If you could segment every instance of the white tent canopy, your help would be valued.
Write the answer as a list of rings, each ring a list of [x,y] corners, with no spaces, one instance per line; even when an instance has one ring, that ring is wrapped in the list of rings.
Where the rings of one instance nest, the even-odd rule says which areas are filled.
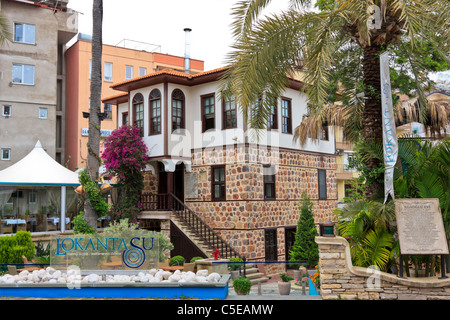
[[[32,151],[21,160],[0,172],[0,186],[61,186],[61,221],[65,221],[66,205],[66,186],[76,186],[80,185],[78,177],[78,173],[71,171],[60,164],[50,157],[42,147],[39,140]],[[61,222],[61,231],[65,232],[65,224]]]
[[[76,186],[80,185],[78,178],[78,174],[66,168],[50,157],[42,147],[41,143],[38,141],[36,144],[34,149],[25,157],[16,163],[5,169],[0,172],[0,185],[12,185],[16,186],[21,185],[63,186]]]

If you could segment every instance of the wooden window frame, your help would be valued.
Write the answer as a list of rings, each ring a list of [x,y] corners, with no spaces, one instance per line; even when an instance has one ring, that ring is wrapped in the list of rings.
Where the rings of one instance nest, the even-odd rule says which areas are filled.
[[[142,94],[140,93],[136,93],[138,94],[135,94],[132,101],[133,121],[133,127],[141,129],[140,130],[140,135],[143,136],[144,128],[144,98]],[[139,123],[143,125],[141,126],[137,126],[137,122],[138,122],[136,119],[137,112],[136,108],[138,105],[142,105],[142,111],[139,112],[142,113],[142,119],[139,120]],[[137,98],[142,98],[139,100],[137,100]]]
[[[211,166],[211,200],[214,201],[225,201],[226,199],[226,169],[225,165],[219,165],[215,166]],[[215,170],[218,169],[223,169],[224,171],[224,180],[222,181],[215,182]],[[223,189],[224,189],[223,195],[220,196],[222,197],[216,198],[215,195],[215,186],[217,185],[223,185]],[[219,170],[219,175],[220,175],[220,171]],[[220,180],[220,176],[219,177]]]
[[[327,124],[326,126],[322,126],[320,134],[320,137],[319,137],[321,141],[329,141],[329,128]]]
[[[276,101],[273,106],[273,111],[274,112],[270,113],[269,118],[267,125],[267,130],[277,130],[278,128],[278,107]]]
[[[235,99],[225,100],[227,99],[222,99],[222,130],[230,129],[234,129],[237,128],[237,109],[235,101]],[[226,110],[226,103],[232,101],[233,103],[234,109],[230,109],[231,110]],[[228,114],[230,114],[231,124],[229,127],[227,124]],[[234,121],[233,120],[232,110],[233,111],[234,110]],[[234,124],[233,126],[233,122],[234,122]]]
[[[202,133],[208,131],[206,130],[216,129],[216,108],[215,93],[210,93],[212,94],[201,95],[201,109],[202,129]],[[209,112],[208,115],[212,115],[212,117],[214,120],[214,127],[212,128],[206,129],[206,118],[205,107],[206,107],[205,103],[205,99],[210,98],[212,97],[213,99],[214,104],[209,106],[213,106],[214,110],[213,112]]]
[[[180,129],[185,129],[185,96],[182,90],[178,89],[174,89],[172,92],[171,99],[171,111],[172,129],[172,133],[177,130]],[[181,117],[177,116],[175,116],[176,119],[181,118],[181,122],[180,127],[174,128],[174,116],[173,114],[174,106],[173,104],[175,100],[177,101],[181,101]],[[180,93],[181,95],[179,100],[179,97],[175,98],[175,94],[177,94]]]
[[[161,115],[162,115],[161,93],[159,89],[153,89],[150,94],[149,97],[149,135],[157,135],[162,133],[162,119]],[[154,107],[153,103],[159,100],[159,116],[153,116]],[[158,122],[159,126],[159,130],[155,130],[154,127],[154,119],[159,119]]]
[[[265,174],[265,172],[264,171],[271,168],[271,166],[269,165],[263,165],[263,184],[264,200],[276,200],[276,174]],[[272,196],[270,197],[266,195],[266,185],[271,185],[270,187],[272,194]],[[268,182],[266,181],[266,177],[272,177],[272,181]]]
[[[122,126],[124,125],[128,125],[129,123],[129,119],[128,112],[122,112]],[[125,122],[124,120],[126,116],[127,121]]]
[[[281,100],[281,121],[282,133],[291,134],[292,134],[292,99],[284,97]],[[287,112],[287,116],[283,114],[286,107],[285,108],[284,102],[286,102],[288,108]],[[287,123],[285,125],[285,119]],[[286,131],[285,129],[286,126]]]
[[[327,198],[327,177],[326,170],[324,169],[318,169],[318,178],[317,182],[318,186],[318,199],[321,200],[326,200]],[[325,185],[323,190],[321,186],[321,172],[322,174],[323,172],[325,181],[323,181],[324,185]]]
[[[278,261],[278,255],[277,234],[277,229],[275,228],[267,228],[265,230],[264,228],[264,233],[265,255],[265,260],[268,261]]]

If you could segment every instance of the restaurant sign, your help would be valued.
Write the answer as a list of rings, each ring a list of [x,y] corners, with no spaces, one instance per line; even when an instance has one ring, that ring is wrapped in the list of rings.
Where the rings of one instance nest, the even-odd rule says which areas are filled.
[[[142,229],[138,234],[130,235],[87,235],[53,236],[51,240],[51,248],[50,261],[52,267],[59,269],[69,266],[75,265],[84,270],[127,269],[149,269],[157,267],[159,255],[159,244],[154,232],[148,231],[142,233]]]

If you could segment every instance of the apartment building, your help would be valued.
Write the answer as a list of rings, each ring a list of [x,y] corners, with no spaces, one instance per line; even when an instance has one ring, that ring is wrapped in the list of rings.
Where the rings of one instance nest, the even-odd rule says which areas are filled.
[[[90,35],[79,34],[76,42],[66,51],[67,69],[67,117],[71,119],[65,125],[65,160],[68,166],[72,170],[86,166],[88,134],[88,118],[90,99],[90,80],[92,52],[92,44]],[[127,46],[117,46],[104,44],[102,50],[102,96],[109,96],[117,93],[110,87],[115,83],[146,75],[167,67],[184,71],[185,58],[156,52],[132,49]],[[101,124],[102,135],[107,137],[117,126],[118,120],[117,107],[109,102],[102,105],[102,111],[104,118]],[[198,60],[190,59],[189,72],[193,74],[203,71],[205,62]],[[120,117],[125,117],[124,121],[126,121],[127,114],[121,114]]]
[[[268,128],[256,136],[246,123],[239,108],[233,100],[222,100],[220,92],[220,79],[226,67],[194,74],[167,69],[111,85],[118,93],[103,99],[104,103],[118,104],[119,126],[123,125],[122,119],[127,119],[127,123],[141,129],[143,140],[148,145],[150,159],[145,177],[145,209],[140,218],[143,226],[169,233],[176,249],[170,254],[180,254],[189,259],[193,254],[211,257],[210,253],[195,250],[192,238],[186,238],[180,230],[184,228],[163,209],[174,209],[181,214],[193,213],[186,220],[199,218],[212,230],[239,254],[245,256],[248,261],[289,261],[289,251],[293,244],[296,227],[300,212],[298,207],[303,191],[307,191],[309,196],[313,200],[316,223],[332,220],[332,211],[337,204],[336,163],[334,133],[325,127],[326,132],[318,143],[310,139],[303,147],[293,141],[293,131],[307,111],[307,95],[301,91],[303,82],[291,78],[285,91],[274,106]],[[266,264],[266,271],[270,273],[278,270],[270,270],[286,266],[282,264]],[[209,247],[221,249],[218,242],[211,243]]]
[[[9,22],[13,37],[12,42],[8,42],[0,48],[0,171],[20,160],[33,149],[37,141],[41,142],[44,149],[56,160],[60,163],[64,158],[64,124],[66,120],[65,105],[66,72],[64,55],[66,43],[77,34],[77,14],[66,7],[69,1],[38,1],[0,0],[0,10],[2,14]]]

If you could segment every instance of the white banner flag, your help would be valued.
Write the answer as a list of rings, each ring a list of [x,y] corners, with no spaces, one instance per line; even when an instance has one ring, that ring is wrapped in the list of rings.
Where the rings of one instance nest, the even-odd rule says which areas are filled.
[[[391,91],[389,67],[389,54],[386,52],[380,56],[380,68],[382,99],[383,136],[383,147],[384,153],[385,175],[384,180],[385,198],[384,202],[386,203],[389,193],[394,200],[394,194],[393,179],[394,167],[396,163],[398,154],[398,149],[396,129],[393,110],[393,105]]]

